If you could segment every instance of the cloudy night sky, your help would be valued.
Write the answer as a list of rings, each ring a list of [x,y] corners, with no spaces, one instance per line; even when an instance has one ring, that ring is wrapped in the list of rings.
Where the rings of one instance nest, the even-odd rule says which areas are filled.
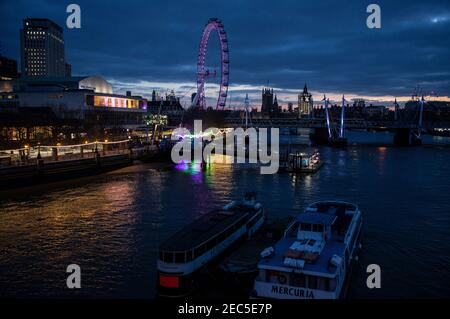
[[[64,27],[66,59],[72,66],[72,75],[101,75],[111,82],[118,94],[128,90],[148,97],[154,88],[164,93],[172,89],[184,101],[195,91],[197,52],[204,25],[211,16],[222,20],[228,35],[230,51],[230,83],[231,105],[242,106],[245,93],[249,93],[254,105],[261,104],[260,89],[267,84],[275,89],[282,104],[292,101],[296,105],[296,96],[306,82],[318,104],[324,93],[336,101],[344,93],[348,98],[361,97],[387,104],[396,97],[402,101],[407,100],[416,86],[420,85],[425,93],[435,92],[441,99],[450,96],[450,4],[449,0],[407,1],[335,1],[271,0],[245,1],[241,0],[213,1],[200,0],[98,1],[2,0],[0,4],[0,33],[1,51],[3,55],[20,60],[20,47],[19,34],[23,19],[28,17],[49,18]],[[70,2],[81,5],[81,29],[69,29],[64,25],[68,15],[64,10]],[[381,6],[382,29],[368,29],[366,7],[372,2]],[[218,37],[213,35],[208,48],[207,64],[209,68],[220,70]],[[219,78],[209,81],[207,93],[211,105]]]

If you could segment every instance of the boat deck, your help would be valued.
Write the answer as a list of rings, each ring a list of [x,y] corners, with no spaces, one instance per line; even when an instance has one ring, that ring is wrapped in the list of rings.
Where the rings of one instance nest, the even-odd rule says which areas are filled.
[[[169,238],[160,245],[160,250],[167,251],[178,251],[180,252],[189,250],[205,242],[237,222],[247,218],[250,213],[257,212],[252,206],[240,205],[227,210],[221,209],[215,210],[200,217],[195,220]]]
[[[325,246],[315,263],[305,263],[305,264],[302,270],[304,272],[314,272],[324,274],[328,274],[331,276],[335,275],[337,268],[335,267],[329,268],[329,262],[330,258],[334,255],[343,256],[344,254],[345,247],[344,243],[333,241],[328,241]],[[261,260],[259,264],[259,268],[269,269],[290,268],[283,265],[284,259],[284,254],[295,241],[298,241],[293,237],[285,237],[277,243],[274,247],[274,254],[267,258]]]
[[[325,162],[324,161],[320,161],[316,164],[314,164],[307,167],[303,167],[295,169],[290,169],[289,167],[285,167],[285,170],[289,172],[296,173],[315,173],[323,166]]]
[[[312,205],[303,213],[296,217],[295,223],[320,224],[330,226],[334,234],[325,243],[319,254],[315,255],[312,261],[305,257],[302,258],[305,262],[302,268],[302,272],[308,272],[319,273],[325,276],[334,276],[337,271],[337,267],[330,267],[330,259],[335,255],[344,258],[345,250],[346,247],[344,241],[345,235],[357,209],[355,205],[343,202],[320,202]],[[284,265],[285,258],[285,254],[296,241],[298,245],[301,240],[297,238],[297,231],[298,227],[295,227],[275,245],[273,254],[266,258],[262,259],[258,265],[260,268],[293,271],[291,267]]]

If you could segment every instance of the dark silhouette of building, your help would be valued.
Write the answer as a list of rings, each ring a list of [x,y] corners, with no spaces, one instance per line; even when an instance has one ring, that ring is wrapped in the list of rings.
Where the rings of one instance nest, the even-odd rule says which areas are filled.
[[[276,113],[280,111],[280,107],[279,107],[276,95],[275,96],[272,88],[263,88],[262,93],[262,103],[261,112],[264,113]]]
[[[159,113],[167,115],[168,114],[178,113],[182,113],[184,110],[180,102],[180,99],[175,95],[173,91],[170,94],[166,94],[165,98],[160,98],[155,90],[153,90],[152,95],[152,99],[147,104],[147,108],[148,112],[153,113]]]
[[[272,109],[274,100],[273,99],[274,95],[273,93],[273,89],[265,88],[263,88],[262,93],[262,103],[261,112],[266,113],[270,113]]]
[[[176,96],[173,90],[171,90],[170,94],[166,94],[166,100],[170,101],[174,103],[179,102],[179,98],[177,97]]]
[[[28,18],[23,21],[23,27],[21,30],[21,74],[26,77],[43,76],[51,76],[64,77],[71,73],[70,67],[65,62],[63,29],[59,25],[48,19]]]
[[[353,100],[353,107],[356,107],[364,109],[366,107],[365,102],[365,100],[364,99],[356,98],[354,99]]]
[[[18,77],[17,66],[17,61],[8,58],[3,56],[0,53],[0,92],[11,92],[13,89],[14,80]]]
[[[279,107],[276,94],[275,93],[274,100],[274,101],[272,109],[273,113],[275,110],[275,112],[279,112],[280,111],[280,107]]]
[[[288,104],[288,112],[291,113],[293,112],[293,104],[294,103],[290,102]]]
[[[17,78],[17,61],[8,58],[0,55],[0,80],[11,80]]]

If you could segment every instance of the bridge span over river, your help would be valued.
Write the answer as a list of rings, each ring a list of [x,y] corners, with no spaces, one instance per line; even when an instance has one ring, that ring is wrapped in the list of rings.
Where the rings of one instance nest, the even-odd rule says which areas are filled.
[[[394,142],[399,145],[407,145],[420,144],[421,136],[424,132],[440,129],[445,129],[450,130],[450,120],[442,121],[406,121],[384,120],[374,120],[346,118],[339,121],[332,121],[326,118],[265,118],[242,118],[237,117],[233,118],[225,118],[223,125],[231,128],[244,127],[267,128],[277,127],[278,128],[309,128],[314,130],[314,135],[318,142],[327,140],[332,136],[337,134],[343,137],[345,129],[355,129],[389,131],[394,132]]]
[[[272,127],[287,128],[328,128],[327,122],[325,118],[310,119],[284,118],[254,118],[249,122],[248,126],[259,128],[267,127],[268,128]],[[345,128],[350,129],[365,129],[384,130],[407,129],[419,129],[419,124],[415,121],[390,121],[376,120],[354,119],[344,119]],[[442,128],[446,129],[450,129],[450,119],[449,121],[431,122],[424,121],[421,126],[422,130],[430,130]],[[223,124],[227,127],[239,127],[246,126],[242,118],[226,118]],[[340,128],[340,123],[336,122],[330,122],[330,128]]]

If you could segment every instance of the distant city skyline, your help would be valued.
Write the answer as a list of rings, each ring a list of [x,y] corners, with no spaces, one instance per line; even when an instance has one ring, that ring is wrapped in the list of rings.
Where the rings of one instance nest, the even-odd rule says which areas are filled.
[[[425,93],[434,92],[442,99],[450,101],[450,45],[447,40],[450,36],[450,7],[447,1],[377,1],[382,10],[382,29],[372,31],[365,26],[367,2],[355,1],[348,2],[324,1],[317,3],[298,1],[267,1],[249,2],[232,1],[211,4],[204,1],[175,1],[169,4],[161,0],[149,3],[112,1],[99,9],[99,2],[77,1],[82,10],[82,28],[69,30],[65,26],[65,3],[42,3],[20,0],[1,2],[0,38],[3,55],[20,61],[20,29],[25,18],[49,18],[63,27],[66,47],[66,60],[71,62],[73,75],[102,75],[114,85],[116,91],[123,94],[127,89],[150,98],[153,88],[163,94],[172,90],[181,98],[182,104],[189,103],[191,93],[195,90],[197,49],[203,27],[209,17],[216,16],[223,21],[230,41],[230,80],[229,103],[233,106],[243,105],[245,96],[248,92],[252,105],[260,106],[262,86],[274,87],[280,104],[286,107],[289,101],[296,106],[297,96],[307,83],[316,104],[320,104],[324,93],[334,102],[339,103],[343,93],[349,101],[354,98],[365,98],[369,103],[390,105],[396,97],[399,102],[408,101],[416,85],[421,85]],[[218,69],[218,46],[212,37],[207,61],[211,68]],[[210,83],[207,87],[208,105],[213,104],[216,85]],[[123,20],[124,11],[128,18]]]

